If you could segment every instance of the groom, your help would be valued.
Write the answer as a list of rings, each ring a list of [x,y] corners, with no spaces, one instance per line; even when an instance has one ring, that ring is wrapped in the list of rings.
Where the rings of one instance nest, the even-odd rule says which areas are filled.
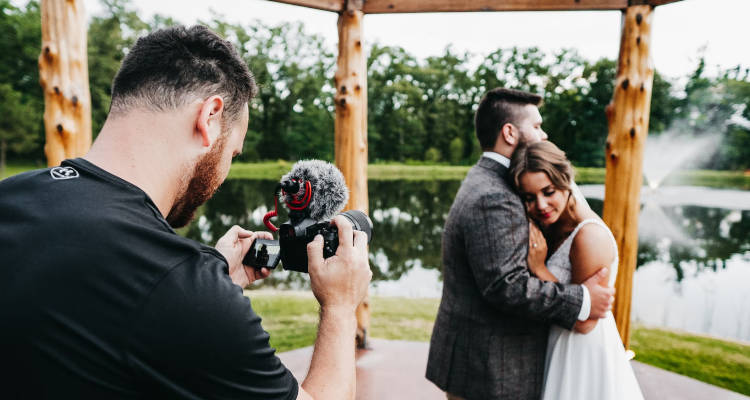
[[[543,141],[548,137],[541,127],[542,119],[538,109],[541,99],[538,95],[510,89],[498,88],[487,92],[479,105],[475,119],[476,134],[484,153],[465,178],[457,194],[446,221],[443,236],[443,269],[444,285],[441,303],[432,334],[426,377],[447,393],[449,399],[537,399],[541,396],[548,330],[552,323],[572,330],[577,321],[603,317],[612,304],[615,289],[602,287],[597,284],[601,271],[581,285],[544,282],[530,275],[526,261],[528,250],[528,222],[523,204],[506,180],[511,157],[520,141]]]

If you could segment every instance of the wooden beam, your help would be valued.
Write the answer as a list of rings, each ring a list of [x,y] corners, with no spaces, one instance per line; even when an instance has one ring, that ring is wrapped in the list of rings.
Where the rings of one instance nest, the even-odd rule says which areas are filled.
[[[683,0],[630,0],[628,5],[649,5],[654,7],[663,5],[678,2]]]
[[[364,4],[363,10],[366,14],[385,13],[410,13],[433,12],[466,12],[489,11],[555,11],[578,10],[622,10],[628,6],[628,0],[367,0]]]
[[[82,0],[42,0],[41,5],[42,31],[42,51],[39,57],[39,65],[40,83],[43,89],[45,100],[45,109],[44,116],[46,139],[45,150],[48,166],[57,166],[65,159],[84,155],[90,147],[92,138],[91,127],[91,103],[89,85],[87,59],[87,24]]]
[[[361,2],[350,1],[347,10],[339,14],[338,31],[339,36],[337,70],[334,77],[336,88],[335,102],[336,106],[335,129],[335,162],[343,174],[350,191],[350,196],[346,209],[355,209],[367,212],[369,208],[367,170],[368,159],[367,136],[367,82],[366,59],[362,44],[362,22],[364,14],[361,10]],[[370,318],[369,299],[365,300],[357,309],[357,343],[359,347],[365,347]]]
[[[623,10],[630,5],[645,5],[658,6],[683,0],[366,0],[361,10],[366,14],[389,13],[456,12],[499,11],[557,11],[610,10]],[[344,11],[346,0],[270,0],[277,2],[336,12]]]
[[[276,2],[307,7],[327,11],[340,12],[344,10],[344,6],[345,0],[271,0]]]
[[[638,221],[640,210],[640,193],[643,182],[642,172],[644,148],[648,131],[650,108],[654,71],[650,55],[653,8],[649,5],[629,6],[623,14],[622,31],[617,73],[612,101],[606,108],[609,132],[606,144],[606,162],[605,195],[603,218],[614,234],[619,250],[619,265],[616,284],[616,298],[613,311],[619,331],[625,347],[629,347],[632,282],[637,260],[638,232]]]

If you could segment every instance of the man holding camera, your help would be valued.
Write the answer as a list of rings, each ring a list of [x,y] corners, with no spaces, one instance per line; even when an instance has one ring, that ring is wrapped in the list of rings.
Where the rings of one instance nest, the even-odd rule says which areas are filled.
[[[0,182],[0,315],[0,352],[11,367],[3,376],[3,398],[161,398],[336,399],[353,398],[355,387],[354,340],[356,327],[355,308],[364,296],[370,277],[365,234],[354,230],[344,216],[333,218],[339,234],[339,246],[334,257],[323,259],[323,239],[318,236],[307,247],[311,288],[320,305],[320,326],[309,371],[301,386],[275,355],[266,332],[241,289],[270,272],[243,266],[242,259],[255,237],[271,237],[268,233],[252,233],[235,225],[212,248],[176,235],[172,228],[187,225],[197,207],[210,197],[227,176],[232,158],[241,152],[248,121],[248,103],[257,90],[251,74],[233,46],[202,26],[161,29],[139,39],[129,51],[113,83],[111,111],[90,152],[83,158],[64,161],[60,167],[28,172]]]

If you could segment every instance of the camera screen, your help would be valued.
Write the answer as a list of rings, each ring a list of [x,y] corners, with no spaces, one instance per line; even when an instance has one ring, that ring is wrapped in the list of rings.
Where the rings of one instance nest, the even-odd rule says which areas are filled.
[[[278,240],[256,239],[251,245],[251,246],[243,260],[243,264],[259,269],[265,267],[271,269],[276,267],[280,258],[280,246]]]

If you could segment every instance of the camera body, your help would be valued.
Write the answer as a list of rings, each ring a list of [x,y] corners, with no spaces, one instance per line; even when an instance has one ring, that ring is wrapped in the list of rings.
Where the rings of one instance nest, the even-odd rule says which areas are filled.
[[[281,262],[285,270],[290,270],[307,273],[308,269],[307,246],[319,233],[323,238],[323,258],[334,256],[339,244],[337,227],[331,224],[331,221],[324,221],[320,222],[306,216],[290,213],[291,220],[284,223],[278,228],[279,240],[255,239],[243,260],[243,264],[256,268],[264,268],[274,269]],[[340,214],[348,219],[353,224],[353,229],[363,231],[368,235],[368,244],[372,236],[372,223],[365,213],[355,210],[351,210]]]
[[[348,199],[348,192],[343,175],[334,165],[319,160],[304,160],[296,163],[288,174],[284,175],[274,192],[275,208],[264,215],[263,222],[270,230],[279,234],[279,240],[256,239],[243,259],[243,264],[256,268],[275,268],[280,261],[285,269],[308,273],[307,245],[318,235],[322,235],[324,241],[323,256],[327,258],[334,255],[339,244],[337,227],[331,224],[331,218],[343,208]],[[370,242],[372,235],[372,222],[363,211],[351,210],[339,214],[351,221],[353,229],[365,232]],[[278,198],[289,210],[289,221],[284,223],[278,228],[269,221],[278,215]]]

